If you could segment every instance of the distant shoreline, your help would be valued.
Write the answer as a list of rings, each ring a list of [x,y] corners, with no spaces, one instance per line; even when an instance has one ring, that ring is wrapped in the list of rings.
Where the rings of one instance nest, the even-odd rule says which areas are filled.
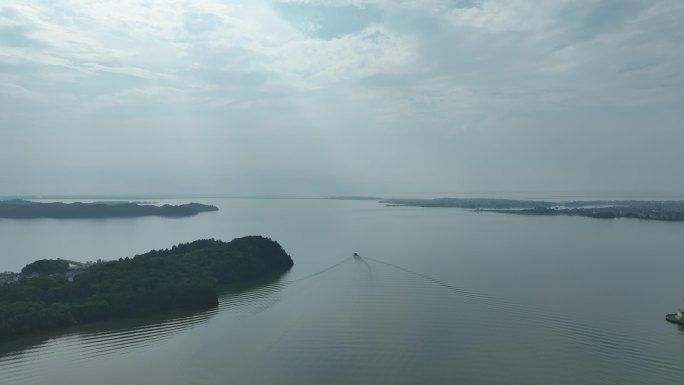
[[[391,206],[440,207],[450,207],[470,209],[478,211],[523,215],[537,215],[550,216],[554,215],[579,216],[602,219],[625,218],[666,221],[684,221],[684,201],[650,201],[628,200],[621,201],[609,200],[579,201],[554,202],[544,201],[495,199],[487,199],[477,198],[471,199],[449,198],[440,198],[436,199],[386,199],[379,202]]]
[[[457,208],[468,209],[480,212],[489,212],[523,215],[554,216],[578,216],[603,219],[624,218],[678,222],[684,222],[684,200],[598,200],[576,201],[560,201],[497,199],[481,198],[449,198],[415,199],[378,198],[364,197],[335,197],[329,199],[356,200],[376,200],[380,203],[384,203],[388,207],[406,206],[411,207],[436,208]]]
[[[184,217],[196,215],[201,212],[219,211],[218,207],[210,205],[195,203],[176,205],[163,205],[159,206],[142,202],[108,201],[88,203],[76,202],[72,203],[54,202],[37,202],[20,199],[0,201],[0,218],[15,219],[35,219],[40,218],[63,219],[106,218],[124,218],[150,216],[175,217]]]

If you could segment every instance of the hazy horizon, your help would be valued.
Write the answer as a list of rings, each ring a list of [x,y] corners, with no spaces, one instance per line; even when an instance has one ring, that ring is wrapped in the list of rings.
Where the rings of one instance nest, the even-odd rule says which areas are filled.
[[[450,198],[533,200],[563,200],[567,201],[600,200],[684,200],[684,192],[622,192],[538,191],[482,191],[478,192],[460,191],[377,191],[373,192],[345,193],[346,192],[283,194],[270,192],[239,194],[217,193],[130,193],[108,194],[104,193],[88,194],[26,194],[0,195],[0,201],[12,199],[43,200],[64,200],[68,201],[79,200],[93,201],[104,200],[153,200],[157,199],[166,200],[208,199],[215,198],[238,199],[323,199],[348,198],[356,199],[413,198],[417,199]]]

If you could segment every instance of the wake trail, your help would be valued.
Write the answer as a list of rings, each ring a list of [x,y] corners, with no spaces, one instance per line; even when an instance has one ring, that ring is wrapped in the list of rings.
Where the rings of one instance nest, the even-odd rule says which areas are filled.
[[[470,298],[480,299],[484,299],[486,298],[491,299],[491,297],[464,289],[453,285],[445,281],[436,278],[429,275],[406,268],[399,265],[374,258],[365,256],[363,256],[362,260],[366,259],[376,263],[391,267],[402,271],[419,277],[438,285],[448,289],[451,291]]]
[[[538,324],[568,337],[576,343],[598,346],[608,346],[617,351],[628,352],[632,355],[633,364],[637,366],[644,366],[645,362],[654,359],[647,353],[628,348],[634,345],[644,348],[653,344],[653,342],[638,336],[615,331],[611,329],[601,328],[573,319],[566,315],[545,311],[529,304],[520,303],[497,297],[464,289],[443,280],[434,277],[396,264],[371,257],[362,256],[363,259],[413,275],[449,290],[472,301],[490,306],[496,311],[503,310],[508,314],[517,318],[517,322]],[[669,371],[684,375],[684,368],[679,367],[673,362],[666,360],[660,364]],[[508,323],[514,320],[508,317]]]
[[[294,280],[284,281],[283,283],[287,285],[292,284],[306,280],[307,280],[325,273],[338,267],[342,265],[352,259],[352,257],[346,257],[337,263],[319,271]]]

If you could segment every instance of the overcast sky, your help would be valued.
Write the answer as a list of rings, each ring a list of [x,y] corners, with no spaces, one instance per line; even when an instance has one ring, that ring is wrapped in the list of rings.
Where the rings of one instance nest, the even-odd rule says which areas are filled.
[[[684,193],[684,0],[491,0],[469,1],[427,0],[291,0],[285,1],[151,0],[0,0],[0,195],[31,194],[221,193],[226,194],[357,194],[379,192],[490,192],[494,191],[645,192]]]

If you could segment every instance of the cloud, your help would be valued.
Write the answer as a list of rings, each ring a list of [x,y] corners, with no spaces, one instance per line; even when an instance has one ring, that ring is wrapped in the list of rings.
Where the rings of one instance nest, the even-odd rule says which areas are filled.
[[[681,120],[684,69],[684,6],[675,0],[554,0],[533,2],[518,0],[449,1],[291,0],[285,1],[153,0],[71,0],[48,2],[0,0],[0,131],[3,158],[27,161],[19,143],[48,130],[61,130],[62,137],[35,146],[55,159],[60,143],[69,148],[68,140],[96,146],[97,138],[83,132],[97,132],[120,144],[129,143],[128,134],[149,142],[168,134],[167,148],[150,167],[158,170],[186,145],[189,156],[205,160],[203,173],[212,175],[237,162],[247,171],[252,167],[264,178],[328,181],[324,185],[400,186],[433,188],[512,189],[562,183],[552,170],[561,168],[576,181],[601,181],[585,164],[567,168],[572,153],[556,158],[540,147],[567,143],[598,162],[610,155],[628,162],[626,152],[605,151],[574,138],[591,137],[596,132],[621,135],[632,144],[647,139],[649,130],[656,130],[673,143],[684,139],[673,127]],[[644,160],[642,166],[675,187],[676,169],[665,162]],[[502,170],[511,165],[538,170],[517,184],[514,177],[501,177]],[[149,161],[143,149],[137,149],[115,174],[122,175],[135,164]],[[265,156],[263,141],[282,141]],[[117,154],[102,148],[101,156],[113,160]],[[348,148],[360,149],[360,154],[349,160]],[[21,185],[20,175],[3,179]],[[517,159],[512,145],[524,152]],[[499,154],[476,149],[497,148]],[[273,185],[254,179],[253,185]],[[245,161],[258,153],[261,160]]]
[[[412,38],[401,36],[378,26],[372,26],[360,32],[329,40],[305,39],[289,42],[277,47],[263,50],[266,60],[266,69],[278,74],[287,82],[300,89],[312,89],[328,86],[340,82],[368,77],[380,73],[395,73],[407,67],[411,60],[414,51]]]
[[[551,29],[557,22],[561,12],[570,4],[572,0],[563,0],[532,2],[521,0],[490,0],[482,2],[477,6],[450,9],[445,17],[457,27],[468,28],[493,32],[539,31]]]

